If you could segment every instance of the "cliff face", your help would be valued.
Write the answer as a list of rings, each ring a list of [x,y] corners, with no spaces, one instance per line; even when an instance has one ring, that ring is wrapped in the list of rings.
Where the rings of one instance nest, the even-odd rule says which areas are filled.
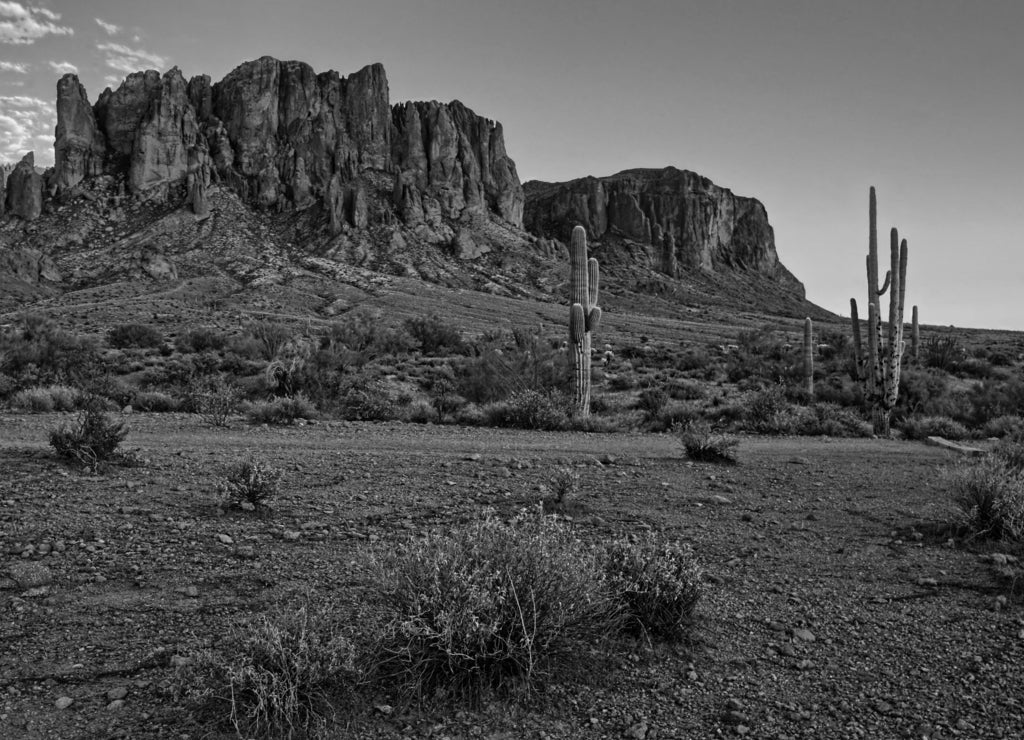
[[[755,199],[738,196],[695,173],[670,167],[660,170],[646,169],[628,170],[609,177],[588,177],[564,183],[526,183],[525,227],[539,236],[566,240],[573,225],[582,224],[592,239],[601,240],[607,237],[625,238],[648,246],[652,266],[672,276],[678,269],[700,269],[711,272],[727,269],[739,269],[760,274],[793,288],[803,295],[803,286],[779,261],[774,242],[774,234],[763,205]]]
[[[92,107],[75,75],[65,75],[58,84],[55,167],[48,185],[58,197],[72,192],[84,179],[102,174],[123,177],[130,194],[148,199],[166,198],[173,188],[183,188],[196,214],[205,215],[207,186],[222,182],[256,207],[299,211],[320,202],[327,211],[332,234],[347,226],[366,227],[365,172],[383,173],[394,178],[394,208],[412,226],[471,214],[498,218],[520,228],[524,198],[514,164],[506,155],[501,125],[478,116],[461,104],[411,103],[391,107],[385,70],[377,63],[344,78],[332,71],[317,74],[308,64],[265,57],[242,64],[214,85],[206,75],[186,80],[176,67],[162,76],[153,70],[129,75],[117,90],[106,89]]]

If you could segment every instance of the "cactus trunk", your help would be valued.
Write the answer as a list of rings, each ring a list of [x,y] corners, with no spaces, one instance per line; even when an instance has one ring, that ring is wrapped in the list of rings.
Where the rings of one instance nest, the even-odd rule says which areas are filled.
[[[918,306],[914,305],[912,308],[912,356],[915,363],[918,363],[920,359],[919,357],[920,339],[918,312]]]
[[[876,200],[875,189],[871,187],[869,193],[869,250],[867,258],[868,306],[868,339],[867,356],[862,356],[859,326],[855,301],[851,298],[851,310],[854,334],[854,347],[859,374],[864,385],[865,400],[870,405],[873,428],[876,435],[889,436],[892,410],[898,399],[902,360],[904,349],[904,309],[907,261],[907,241],[900,241],[897,230],[893,228],[890,235],[890,267],[881,288],[878,287],[878,262]],[[889,290],[889,311],[884,332],[879,297]]]
[[[587,257],[586,230],[577,225],[573,230],[570,243],[570,290],[571,300],[569,325],[570,345],[573,356],[573,394],[574,414],[579,417],[590,416],[591,358],[592,333],[599,327],[602,311],[597,305],[599,290],[599,265],[596,259]]]
[[[809,398],[813,400],[814,394],[813,353],[812,335],[813,331],[813,327],[811,317],[806,317],[804,325],[803,356],[803,367],[805,388]]]

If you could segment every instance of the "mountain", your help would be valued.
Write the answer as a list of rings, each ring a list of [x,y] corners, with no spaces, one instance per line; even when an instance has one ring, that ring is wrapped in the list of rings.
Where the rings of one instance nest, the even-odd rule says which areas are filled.
[[[478,115],[458,101],[390,103],[386,70],[376,63],[344,77],[333,71],[317,73],[306,63],[263,58],[243,63],[215,84],[205,74],[186,79],[179,69],[131,73],[116,90],[108,88],[92,103],[76,75],[64,75],[57,84],[55,166],[40,176],[30,154],[0,179],[0,308],[24,303],[27,297],[68,293],[127,280],[146,285],[217,276],[242,287],[287,283],[300,277],[337,281],[395,275],[506,296],[562,301],[567,233],[575,223],[585,224],[608,272],[608,288],[699,301],[706,297],[750,306],[751,285],[763,286],[768,308],[801,315],[806,311],[802,285],[779,263],[764,207],[754,199],[738,197],[694,173],[678,170],[630,170],[611,177],[522,185],[506,148],[501,124]]]

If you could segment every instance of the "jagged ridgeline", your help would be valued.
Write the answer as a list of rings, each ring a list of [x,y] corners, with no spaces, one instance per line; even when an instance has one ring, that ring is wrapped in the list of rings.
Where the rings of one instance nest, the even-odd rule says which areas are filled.
[[[106,174],[124,176],[128,192],[158,198],[185,182],[190,202],[198,212],[205,208],[205,191],[212,181],[226,184],[245,200],[265,208],[304,208],[319,200],[330,208],[333,229],[343,222],[365,227],[366,214],[360,210],[360,176],[370,170],[396,175],[396,204],[407,224],[429,221],[436,209],[445,217],[460,218],[467,210],[494,215],[521,227],[524,197],[513,161],[506,155],[501,125],[478,116],[461,104],[411,103],[391,107],[384,67],[375,63],[345,78],[333,71],[318,74],[307,64],[264,57],[241,65],[215,85],[203,74],[186,81],[177,67],[162,75],[154,71],[133,73],[116,90],[106,89],[92,106],[76,76],[66,74],[58,84],[55,167],[47,185],[56,197],[71,192],[83,179]]]
[[[206,74],[186,79],[179,69],[131,73],[117,89],[106,89],[92,102],[76,75],[64,75],[57,84],[54,166],[42,174],[30,154],[0,177],[0,209],[7,207],[7,227],[0,229],[0,272],[30,286],[73,287],[56,276],[74,274],[74,286],[93,285],[122,276],[163,279],[209,274],[211,265],[234,278],[278,274],[301,259],[303,268],[334,276],[339,264],[515,295],[534,295],[522,260],[547,259],[550,265],[565,264],[572,227],[583,224],[611,278],[624,267],[638,286],[653,269],[670,280],[698,274],[721,275],[727,283],[741,273],[800,303],[804,287],[780,264],[763,204],[735,195],[697,174],[680,170],[629,170],[610,177],[522,185],[506,148],[502,124],[478,115],[458,101],[390,103],[387,75],[379,63],[344,77],[333,71],[317,73],[306,63],[263,58],[243,63],[215,84]],[[474,263],[490,253],[500,253],[505,273]],[[36,223],[22,230],[11,218]],[[704,293],[715,295],[722,283],[713,283]],[[548,294],[556,294],[554,280],[547,279]],[[274,218],[254,221],[257,212]],[[737,283],[736,294],[751,293]]]

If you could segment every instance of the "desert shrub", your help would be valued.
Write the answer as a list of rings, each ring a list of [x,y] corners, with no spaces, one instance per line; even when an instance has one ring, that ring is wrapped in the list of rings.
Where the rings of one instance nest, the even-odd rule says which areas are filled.
[[[902,421],[899,427],[907,439],[921,440],[931,436],[937,436],[952,440],[961,440],[967,438],[970,434],[967,428],[958,422],[948,417],[940,416],[912,416]]]
[[[18,389],[18,381],[13,377],[0,371],[0,399],[8,398],[11,395]]]
[[[665,407],[654,417],[644,416],[645,427],[648,431],[657,432],[664,432],[700,419],[702,414],[699,409],[693,405],[681,404],[673,404]]]
[[[531,691],[546,679],[580,663],[595,643],[613,634],[620,622],[619,608],[609,594],[598,558],[564,523],[531,510],[506,523],[492,516],[444,535],[429,535],[426,539],[379,551],[373,563],[387,627],[376,649],[378,675],[389,677],[406,696],[423,700],[446,695],[475,702],[487,695]]]
[[[228,339],[224,334],[208,327],[197,327],[186,332],[175,340],[175,345],[179,351],[196,353],[213,352],[223,349],[227,343]]]
[[[696,381],[689,380],[675,381],[669,386],[668,391],[671,398],[678,400],[702,400],[707,397],[707,390],[704,384]]]
[[[1008,438],[1001,440],[999,444],[994,448],[993,453],[998,460],[1013,474],[1020,474],[1024,473],[1024,436],[1018,433]]]
[[[579,490],[581,477],[579,472],[569,467],[561,467],[555,471],[550,480],[551,485],[556,498],[557,502],[563,503],[575,497]]]
[[[960,420],[973,426],[982,426],[990,420],[1002,416],[1024,414],[1024,380],[1016,378],[1008,381],[998,381],[988,380],[973,384],[966,394],[966,401],[969,407]]]
[[[850,381],[838,376],[831,376],[815,384],[815,400],[820,403],[825,403],[848,407],[860,407],[863,403],[863,391],[860,383]]]
[[[949,474],[954,503],[960,508],[962,521],[975,537],[986,539],[1024,539],[1024,476],[1019,468],[1014,468],[1007,464],[1005,456],[993,454],[976,461],[959,465]]]
[[[648,418],[654,418],[664,410],[668,403],[669,399],[668,393],[663,388],[647,388],[640,393],[636,403],[636,408],[644,412]]]
[[[635,379],[630,375],[624,374],[608,375],[608,386],[609,390],[617,392],[632,390],[635,386]]]
[[[122,421],[114,421],[109,418],[100,399],[92,398],[86,402],[76,421],[70,425],[66,424],[50,431],[49,442],[59,456],[93,469],[111,460],[116,456],[118,447],[128,434],[126,424]]]
[[[110,400],[119,408],[129,405],[138,389],[123,379],[114,375],[110,372],[105,372],[99,375],[90,378],[79,384],[82,394],[86,396],[94,396]]]
[[[264,506],[277,493],[277,489],[282,473],[268,463],[251,458],[246,461],[237,463],[230,467],[219,487],[226,497],[229,506],[255,509]]]
[[[414,346],[424,354],[436,356],[454,354],[465,354],[469,348],[458,329],[448,324],[435,314],[425,317],[415,317],[408,319],[404,322],[405,329],[415,342]]]
[[[505,399],[514,391],[522,389],[523,383],[514,364],[510,362],[508,356],[491,349],[486,349],[478,355],[457,363],[454,368],[454,381],[456,393],[475,403],[488,403]]]
[[[565,396],[556,392],[544,392],[533,390],[524,390],[513,394],[504,402],[494,405],[488,414],[491,425],[525,429],[555,431],[565,429],[569,421],[569,403]]]
[[[300,394],[293,397],[282,397],[267,401],[251,403],[246,410],[246,417],[250,422],[255,424],[286,425],[291,424],[300,419],[314,419],[317,415],[317,410],[313,404]]]
[[[738,440],[730,436],[713,432],[710,426],[703,422],[693,422],[680,428],[677,433],[678,438],[688,458],[695,461],[733,464],[737,462],[736,451]]]
[[[137,411],[164,413],[177,411],[181,405],[178,399],[166,393],[158,391],[137,391],[131,399],[131,407]]]
[[[821,435],[837,437],[870,437],[873,433],[873,427],[855,411],[832,403],[817,403],[811,409],[813,416],[805,427],[800,433],[804,434]]]
[[[1024,432],[1024,419],[1019,415],[1002,415],[988,420],[981,429],[981,433],[983,437],[996,437],[1001,438],[1009,436],[1016,436]]]
[[[291,328],[284,324],[267,320],[261,320],[250,323],[246,331],[255,341],[259,348],[259,353],[262,359],[269,361],[277,357],[285,345],[292,340],[294,332]]]
[[[747,423],[756,431],[767,432],[778,431],[777,417],[788,407],[783,388],[779,385],[775,385],[755,393],[748,403],[746,417]]]
[[[437,414],[437,423],[442,423],[445,417],[457,412],[465,402],[456,392],[454,384],[447,378],[441,378],[432,384],[430,402]]]
[[[103,362],[94,341],[61,331],[46,319],[36,317],[23,320],[18,330],[0,333],[0,372],[14,380],[14,385],[8,392],[29,387],[58,384],[78,386],[90,378],[103,374]]]
[[[404,355],[415,348],[416,342],[403,327],[395,328],[386,326],[380,312],[361,307],[349,312],[329,325],[321,341],[321,349],[331,348],[347,350],[349,365],[359,367],[372,357],[383,355]]]
[[[156,328],[142,323],[129,323],[115,326],[107,332],[107,342],[111,347],[120,348],[153,348],[161,346],[164,340],[163,334]]]
[[[623,624],[626,630],[634,634],[672,641],[677,641],[688,637],[694,618],[694,610],[702,594],[702,571],[691,551],[661,536],[649,532],[637,537],[620,539],[610,544],[606,550],[604,565],[610,588],[616,599],[620,600],[627,617]]]
[[[951,334],[943,336],[932,336],[925,340],[922,347],[924,364],[928,367],[934,368],[948,372],[952,372],[957,364],[965,357],[966,353],[956,337]]]
[[[398,414],[395,402],[380,382],[365,374],[358,374],[344,378],[336,397],[330,402],[330,412],[340,418],[348,420],[379,421],[394,419]]]
[[[239,390],[227,380],[224,375],[198,379],[190,385],[188,393],[192,410],[200,415],[204,422],[219,427],[227,426],[230,416],[237,411],[241,400]]]
[[[11,407],[15,409],[36,412],[65,411],[72,411],[78,408],[83,399],[83,394],[76,389],[61,385],[52,385],[44,387],[36,387],[25,389],[14,394],[10,400]]]
[[[256,617],[246,624],[233,627],[218,652],[202,652],[181,669],[177,678],[179,695],[210,725],[218,729],[233,729],[238,737],[299,739],[322,736],[331,724],[340,700],[353,696],[359,675],[355,665],[356,651],[341,622],[338,609],[334,605],[306,603],[294,608]]]
[[[893,416],[897,420],[913,414],[934,415],[949,415],[949,379],[947,375],[931,370],[919,370],[915,368],[905,368],[901,374],[900,390]]]
[[[675,365],[677,369],[683,372],[689,372],[706,368],[712,365],[712,360],[707,351],[701,348],[690,349],[678,356]]]

